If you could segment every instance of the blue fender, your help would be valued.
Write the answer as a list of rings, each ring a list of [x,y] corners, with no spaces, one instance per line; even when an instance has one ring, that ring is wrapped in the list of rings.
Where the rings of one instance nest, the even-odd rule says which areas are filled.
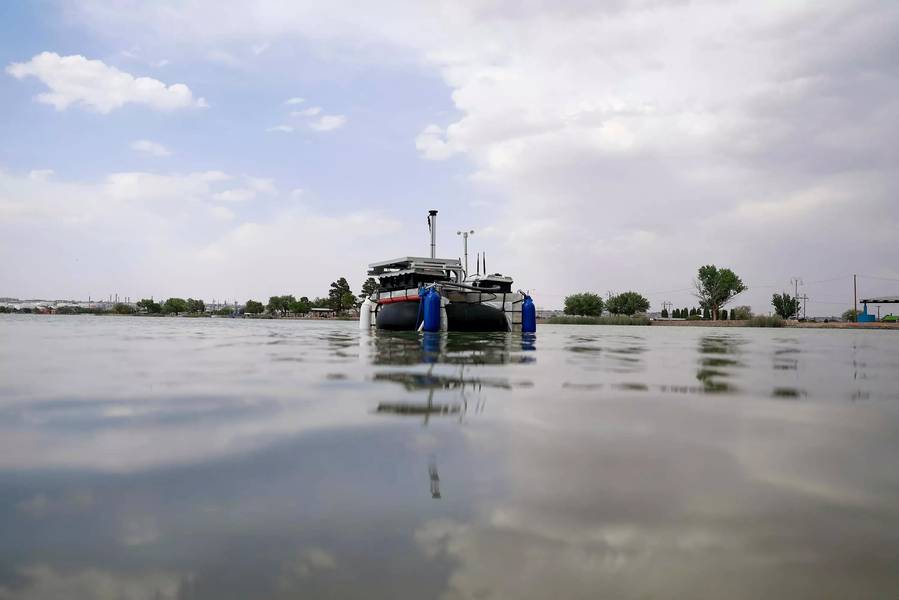
[[[536,333],[536,308],[532,299],[529,295],[525,295],[522,305],[522,333]]]
[[[422,301],[423,307],[423,330],[426,332],[440,332],[440,319],[441,297],[439,293],[436,289],[431,288],[424,297]]]

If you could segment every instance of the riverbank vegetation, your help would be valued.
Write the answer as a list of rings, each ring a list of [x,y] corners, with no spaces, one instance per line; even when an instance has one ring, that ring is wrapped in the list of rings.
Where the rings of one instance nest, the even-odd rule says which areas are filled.
[[[778,315],[770,316],[760,315],[751,318],[745,322],[745,326],[750,327],[784,327],[786,324],[785,319]]]
[[[650,325],[650,319],[644,315],[631,316],[625,315],[589,316],[575,316],[568,315],[564,316],[553,316],[546,320],[548,324],[606,325]]]

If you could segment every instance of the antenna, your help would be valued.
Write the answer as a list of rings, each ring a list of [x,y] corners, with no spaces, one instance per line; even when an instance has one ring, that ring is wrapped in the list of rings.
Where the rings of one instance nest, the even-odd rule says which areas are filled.
[[[461,235],[463,239],[464,253],[464,269],[467,278],[468,275],[468,237],[476,232],[473,230],[468,231],[457,231],[457,235]]]

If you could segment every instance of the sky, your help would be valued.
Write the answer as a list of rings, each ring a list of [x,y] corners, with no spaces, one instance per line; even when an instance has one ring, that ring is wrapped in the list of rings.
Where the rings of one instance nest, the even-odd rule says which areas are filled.
[[[180,297],[243,301],[278,294],[325,296],[329,283],[343,275],[358,290],[369,262],[428,252],[427,209],[439,209],[438,256],[461,256],[460,229],[474,229],[469,253],[486,252],[489,271],[511,275],[543,308],[559,308],[568,293],[640,291],[653,307],[696,305],[691,289],[699,265],[733,268],[749,288],[733,302],[769,313],[771,293],[793,289],[792,278],[801,278],[810,315],[837,315],[853,304],[852,274],[859,274],[859,296],[899,295],[899,60],[899,3],[886,1],[610,0],[605,2],[472,0],[374,3],[199,0],[42,2],[0,4],[0,295],[23,298]]]

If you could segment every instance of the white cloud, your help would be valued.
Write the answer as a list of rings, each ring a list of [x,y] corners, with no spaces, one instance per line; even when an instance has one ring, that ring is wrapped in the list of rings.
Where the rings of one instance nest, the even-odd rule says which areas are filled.
[[[311,107],[298,111],[294,111],[290,113],[290,117],[309,117],[318,115],[322,111],[321,107],[315,106],[316,107]]]
[[[181,593],[181,585],[187,579],[182,575],[164,572],[122,572],[106,571],[92,568],[77,570],[58,570],[46,565],[33,565],[19,569],[18,575],[24,584],[20,589],[16,589],[15,597],[24,600],[43,600],[49,598],[91,598],[95,600],[114,600],[125,598],[132,600],[151,600],[162,597],[173,598]],[[8,588],[0,587],[0,594]]]
[[[306,101],[305,100],[304,98],[300,97],[292,97],[285,101],[285,104],[290,105],[297,105],[301,104]]]
[[[213,206],[211,210],[212,215],[218,219],[225,220],[233,220],[235,217],[235,212],[225,207],[219,206]]]
[[[8,289],[27,297],[55,296],[86,297],[115,280],[132,295],[198,295],[204,297],[231,295],[268,297],[287,285],[281,264],[303,264],[302,293],[308,295],[324,294],[336,271],[355,281],[361,280],[367,258],[360,259],[359,249],[364,246],[366,255],[394,255],[418,236],[399,234],[399,222],[368,212],[314,211],[297,201],[298,195],[289,191],[282,194],[271,179],[213,171],[187,173],[119,172],[88,183],[55,178],[45,180],[0,172],[0,254],[9,260],[0,261],[0,279]],[[354,243],[344,245],[312,264],[302,260],[309,247],[324,247],[340,236],[352,236]],[[38,281],[17,266],[24,262],[41,266],[42,278]],[[244,273],[236,284],[231,268]],[[179,264],[177,269],[166,268],[165,264]]]
[[[264,42],[259,44],[253,45],[251,49],[254,55],[258,56],[262,54],[268,50],[271,46],[271,44],[267,42]]]
[[[416,148],[427,158],[433,160],[442,160],[448,158],[457,153],[457,150],[448,143],[446,137],[445,131],[435,124],[431,124],[424,129],[417,137],[415,141]]]
[[[315,120],[309,122],[309,127],[317,131],[329,131],[338,129],[345,125],[348,119],[343,115],[325,115]]]
[[[157,157],[165,157],[170,155],[171,153],[165,146],[159,143],[144,139],[140,140],[136,140],[130,144],[131,149],[140,152],[148,154]]]
[[[48,179],[54,175],[54,171],[51,169],[36,169],[30,171],[28,175],[30,179],[38,181],[44,181]]]
[[[289,133],[294,131],[294,128],[292,126],[284,124],[268,127],[265,132],[276,132]]]
[[[165,111],[186,108],[208,106],[203,98],[195,98],[187,86],[180,83],[169,85],[150,77],[137,77],[97,60],[90,60],[80,55],[63,56],[50,52],[42,52],[27,62],[10,64],[5,70],[18,80],[30,76],[36,77],[51,90],[40,94],[36,97],[39,102],[51,105],[61,111],[72,105],[80,105],[100,113],[107,113],[128,103],[142,104],[154,109]]]

